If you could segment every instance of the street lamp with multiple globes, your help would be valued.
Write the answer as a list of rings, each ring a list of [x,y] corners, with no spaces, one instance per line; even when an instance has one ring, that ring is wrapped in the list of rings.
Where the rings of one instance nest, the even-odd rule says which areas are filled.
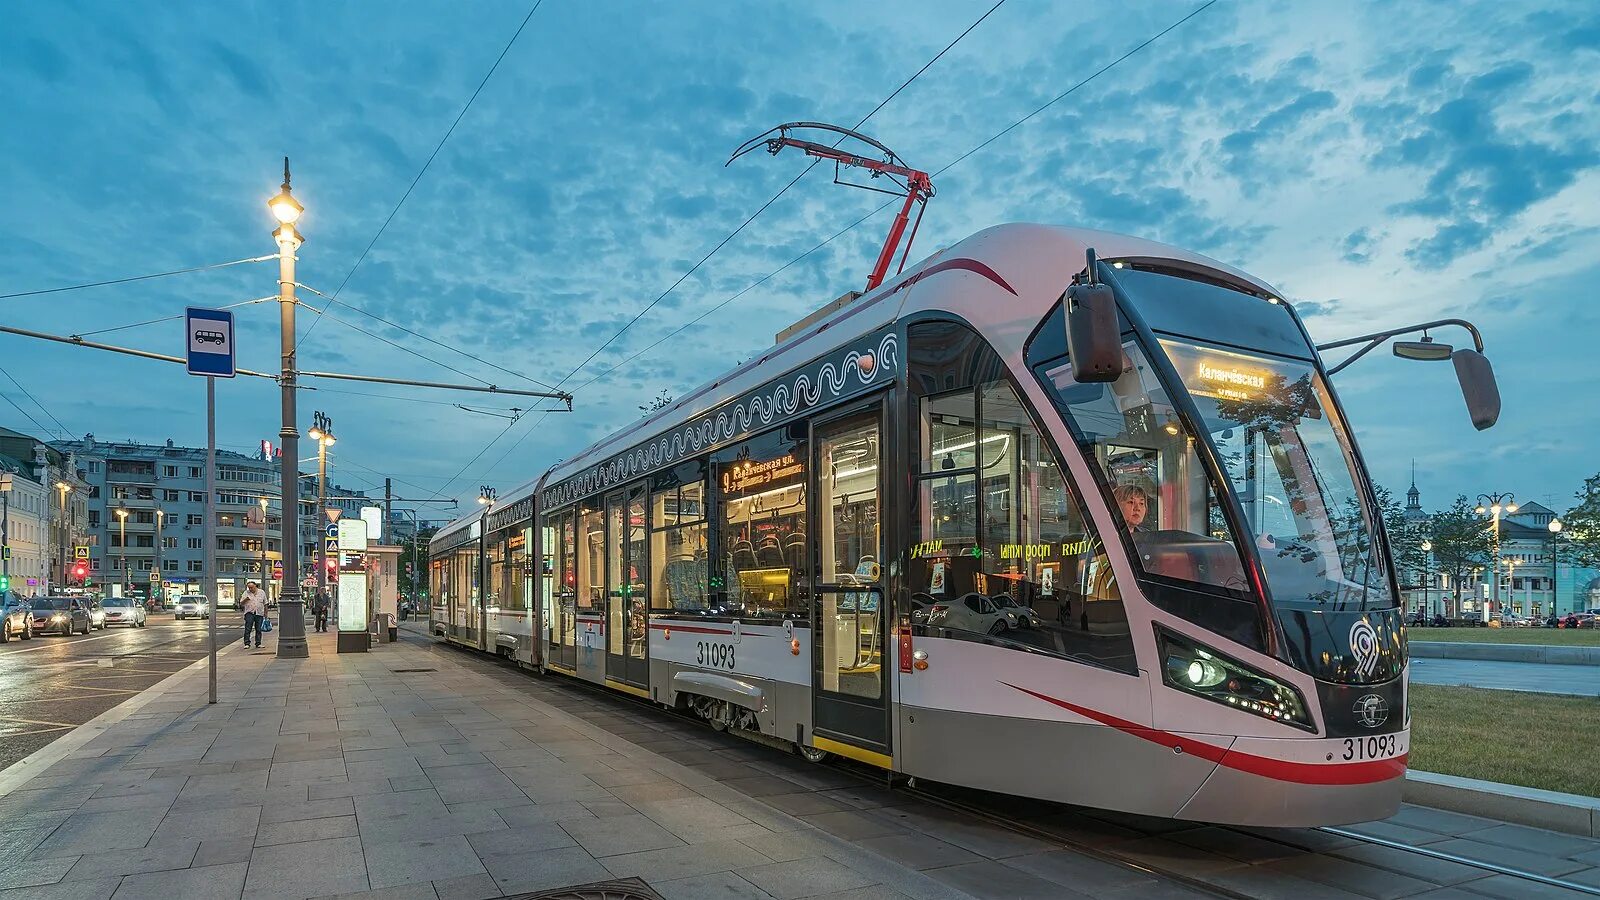
[[[1501,536],[1500,522],[1503,513],[1507,515],[1514,514],[1518,509],[1512,492],[1494,492],[1478,495],[1476,511],[1479,515],[1492,515],[1493,535],[1493,602],[1491,612],[1501,612],[1500,590]]]
[[[1420,549],[1425,553],[1424,562],[1423,582],[1424,588],[1424,599],[1423,608],[1426,615],[1431,616],[1433,612],[1431,601],[1431,555],[1433,547],[1431,540],[1425,539],[1420,543]]]
[[[1552,567],[1550,615],[1559,615],[1558,605],[1559,595],[1558,590],[1559,576],[1558,542],[1564,525],[1559,518],[1552,518],[1547,527],[1550,534],[1550,555]]]
[[[304,241],[294,226],[305,209],[291,194],[289,160],[284,159],[284,179],[279,193],[268,201],[268,207],[279,224],[272,234],[278,248],[281,364],[280,375],[281,412],[280,443],[282,450],[280,476],[281,502],[285,523],[291,521],[291,511],[298,511],[298,433],[296,423],[297,366],[295,352],[296,333],[295,254]],[[283,543],[284,582],[280,598],[280,634],[276,654],[277,658],[306,658],[309,654],[305,631],[304,610],[299,578],[299,539],[297,531],[291,540],[287,535]],[[298,524],[297,512],[292,518]]]
[[[313,424],[306,435],[318,443],[318,501],[316,523],[319,528],[323,527],[323,522],[326,515],[326,494],[327,448],[337,442],[331,430],[331,418],[320,411],[314,411]],[[319,540],[317,545],[319,549],[317,557],[318,583],[321,590],[326,593],[328,576],[326,548],[326,540]]]

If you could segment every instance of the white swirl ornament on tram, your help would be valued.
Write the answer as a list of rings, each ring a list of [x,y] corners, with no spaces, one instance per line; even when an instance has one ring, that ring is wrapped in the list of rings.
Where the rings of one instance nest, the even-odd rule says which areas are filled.
[[[1356,663],[1356,671],[1363,678],[1370,677],[1376,668],[1379,656],[1378,639],[1376,631],[1366,618],[1358,619],[1352,626],[1349,635],[1349,644]]]

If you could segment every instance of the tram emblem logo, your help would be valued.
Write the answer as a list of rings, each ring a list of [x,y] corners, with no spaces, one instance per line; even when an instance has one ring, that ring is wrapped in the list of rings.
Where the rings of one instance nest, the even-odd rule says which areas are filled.
[[[1387,702],[1379,694],[1368,694],[1358,699],[1352,708],[1356,721],[1363,726],[1369,728],[1375,728],[1382,725],[1387,721],[1389,710]]]
[[[1349,635],[1349,645],[1355,661],[1357,674],[1363,677],[1370,677],[1376,669],[1379,656],[1378,637],[1376,631],[1366,618],[1358,619],[1352,626]]]

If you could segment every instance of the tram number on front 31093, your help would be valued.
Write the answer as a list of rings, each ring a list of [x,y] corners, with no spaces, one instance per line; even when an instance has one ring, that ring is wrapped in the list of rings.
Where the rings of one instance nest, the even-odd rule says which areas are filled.
[[[697,641],[697,664],[729,669],[735,668],[735,648],[733,644],[705,641]]]
[[[1393,757],[1398,751],[1398,736],[1394,734],[1369,736],[1362,738],[1344,738],[1343,760],[1372,760]]]

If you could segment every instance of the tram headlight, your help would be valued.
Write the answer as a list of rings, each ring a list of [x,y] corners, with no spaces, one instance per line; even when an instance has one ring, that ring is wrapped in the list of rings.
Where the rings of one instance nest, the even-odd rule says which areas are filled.
[[[1306,704],[1298,689],[1175,633],[1157,628],[1157,638],[1163,661],[1162,670],[1164,683],[1169,687],[1253,714],[1308,730],[1315,729]]]

